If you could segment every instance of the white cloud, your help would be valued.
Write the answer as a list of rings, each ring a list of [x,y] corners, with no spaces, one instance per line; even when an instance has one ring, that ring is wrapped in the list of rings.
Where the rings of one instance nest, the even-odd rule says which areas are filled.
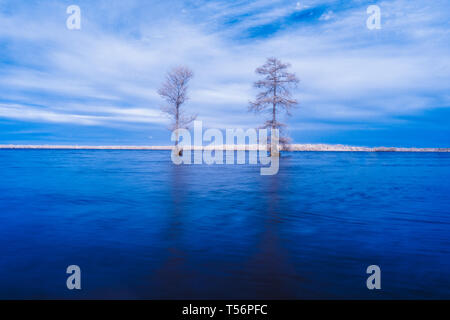
[[[450,62],[448,47],[449,33],[445,24],[437,23],[446,19],[449,14],[428,6],[422,6],[423,1],[396,1],[379,3],[382,10],[382,30],[370,31],[365,28],[366,12],[359,6],[341,12],[329,9],[318,21],[296,27],[291,26],[270,37],[237,40],[232,38],[236,33],[252,27],[271,23],[294,12],[296,6],[271,6],[271,1],[257,1],[245,6],[234,6],[226,2],[203,3],[201,8],[187,8],[188,14],[182,17],[164,19],[163,12],[149,12],[147,19],[136,21],[133,30],[122,30],[117,26],[111,27],[123,8],[110,7],[102,14],[107,22],[89,19],[80,31],[67,31],[62,16],[55,17],[54,9],[59,11],[60,5],[30,13],[24,7],[8,16],[0,15],[0,39],[10,42],[6,53],[15,62],[8,66],[3,64],[0,91],[10,104],[2,104],[0,116],[15,119],[96,125],[106,125],[110,122],[162,123],[166,121],[158,111],[162,103],[156,92],[167,69],[178,64],[186,64],[194,69],[195,76],[191,84],[191,99],[186,107],[217,126],[229,126],[233,124],[256,125],[260,119],[247,113],[247,103],[255,94],[251,84],[257,78],[253,70],[263,63],[266,57],[274,55],[292,63],[292,67],[302,81],[296,95],[300,100],[302,110],[311,110],[310,117],[324,120],[385,118],[449,104]],[[213,22],[242,15],[242,21],[216,29],[210,27]],[[31,104],[45,105],[45,111],[28,105]],[[308,1],[307,6],[314,8],[314,2]],[[132,7],[137,8],[139,2],[133,2]]]

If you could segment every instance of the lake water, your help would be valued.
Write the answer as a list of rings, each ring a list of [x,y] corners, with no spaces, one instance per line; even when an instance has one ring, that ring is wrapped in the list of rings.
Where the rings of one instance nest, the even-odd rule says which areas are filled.
[[[406,153],[296,152],[283,154],[278,176],[260,176],[258,165],[172,165],[169,151],[101,150],[0,150],[0,298],[214,298],[218,299],[263,298],[450,298],[450,153]],[[82,290],[66,289],[66,267],[73,264],[81,266]],[[382,290],[368,290],[366,268],[370,265],[380,265]]]

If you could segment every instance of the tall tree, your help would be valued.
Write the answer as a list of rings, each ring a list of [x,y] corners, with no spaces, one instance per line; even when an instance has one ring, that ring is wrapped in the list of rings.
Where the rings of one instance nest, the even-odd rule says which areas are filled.
[[[291,115],[291,110],[298,104],[297,100],[293,99],[290,92],[291,88],[296,87],[299,81],[294,73],[290,73],[286,70],[290,67],[290,63],[283,63],[275,57],[269,57],[264,65],[256,69],[255,72],[264,78],[255,82],[253,86],[261,90],[257,95],[255,101],[250,101],[249,110],[257,113],[264,112],[268,112],[272,117],[265,122],[262,128],[278,129],[280,133],[279,143],[285,148],[290,139],[284,135],[284,129],[286,125],[278,120],[277,116],[283,111],[289,116]]]
[[[171,118],[172,122],[169,128],[172,132],[177,129],[188,128],[191,123],[195,120],[197,115],[187,115],[182,108],[183,104],[188,100],[187,90],[189,81],[193,78],[193,72],[189,68],[182,66],[178,66],[169,71],[166,76],[166,80],[158,91],[159,95],[168,103],[160,109],[167,114]],[[176,147],[178,144],[178,135],[175,142]]]

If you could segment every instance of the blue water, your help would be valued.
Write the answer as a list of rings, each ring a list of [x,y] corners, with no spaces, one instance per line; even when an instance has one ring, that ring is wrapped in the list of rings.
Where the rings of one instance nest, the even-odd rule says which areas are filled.
[[[172,165],[168,151],[60,150],[0,150],[0,298],[226,298],[291,298],[450,298],[450,153],[345,153],[307,152],[284,153],[279,174],[274,176],[260,176],[258,165]],[[79,265],[82,273],[82,290],[66,289],[66,267],[73,264]],[[374,264],[381,267],[381,290],[368,290],[366,268]]]

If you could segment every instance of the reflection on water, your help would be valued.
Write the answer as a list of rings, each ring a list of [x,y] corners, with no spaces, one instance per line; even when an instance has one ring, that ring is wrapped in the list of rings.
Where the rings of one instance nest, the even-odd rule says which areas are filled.
[[[186,214],[184,208],[190,204],[187,198],[189,185],[186,182],[185,167],[173,165],[169,167],[170,175],[169,184],[170,188],[169,193],[169,198],[167,202],[167,226],[163,232],[163,237],[166,244],[167,255],[161,265],[156,274],[155,283],[161,298],[168,298],[176,296],[189,296],[189,287],[186,280],[187,278],[185,271],[188,252],[185,247],[182,236],[184,227],[184,215]]]
[[[47,150],[2,150],[0,154],[0,240],[4,245],[0,249],[0,298],[255,298],[448,298],[450,268],[450,155],[429,153],[288,153],[281,158],[279,175],[261,177],[258,165],[172,165],[169,152],[96,150],[90,151]],[[75,263],[82,268],[82,291],[67,291],[65,267]],[[365,269],[372,264],[380,265],[382,272],[382,291],[367,291]]]
[[[261,231],[260,239],[256,246],[257,253],[249,259],[247,267],[250,270],[254,270],[255,284],[259,284],[263,292],[269,292],[275,296],[281,298],[288,298],[293,296],[294,289],[290,288],[291,284],[286,277],[295,273],[280,239],[281,227],[284,221],[284,211],[280,204],[280,197],[282,197],[282,191],[279,186],[287,182],[283,174],[264,177],[258,192],[264,195],[264,209],[261,213],[260,217],[261,221],[260,225]]]

